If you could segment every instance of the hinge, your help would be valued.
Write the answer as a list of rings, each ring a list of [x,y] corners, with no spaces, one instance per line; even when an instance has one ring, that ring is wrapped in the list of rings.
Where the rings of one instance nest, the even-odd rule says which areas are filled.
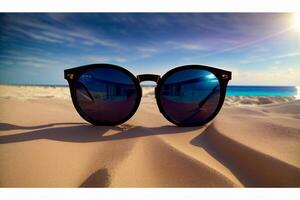
[[[74,74],[67,74],[67,77],[72,80],[74,78]]]
[[[230,77],[226,74],[222,74],[222,78],[224,79],[228,79]]]

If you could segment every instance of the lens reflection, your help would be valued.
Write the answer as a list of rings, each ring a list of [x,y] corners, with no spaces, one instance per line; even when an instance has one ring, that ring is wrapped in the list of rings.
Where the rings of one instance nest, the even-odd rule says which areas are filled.
[[[191,125],[198,124],[206,120],[213,114],[217,107],[220,99],[220,87],[219,82],[215,75],[209,71],[203,70],[192,69],[188,70],[184,70],[173,74],[166,79],[163,84],[160,93],[160,99],[163,109],[170,119],[178,123],[186,125]]]
[[[90,70],[82,74],[78,79],[75,84],[75,88],[78,104],[81,109],[86,116],[91,119],[95,121],[102,122],[116,122],[121,121],[126,118],[133,109],[136,101],[137,95],[137,90],[135,85],[128,75],[118,70],[106,68],[101,69],[96,69]]]

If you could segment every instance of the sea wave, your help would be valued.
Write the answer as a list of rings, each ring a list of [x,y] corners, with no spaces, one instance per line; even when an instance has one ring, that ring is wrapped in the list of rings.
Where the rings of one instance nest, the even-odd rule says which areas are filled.
[[[70,92],[68,87],[45,86],[34,86],[14,85],[0,85],[0,98],[11,99],[9,98],[22,99],[51,99],[55,98],[60,99],[70,99]]]
[[[276,104],[285,103],[295,101],[296,99],[295,97],[283,96],[228,96],[230,97],[226,97],[225,100],[224,104],[227,106],[248,106],[257,105]]]

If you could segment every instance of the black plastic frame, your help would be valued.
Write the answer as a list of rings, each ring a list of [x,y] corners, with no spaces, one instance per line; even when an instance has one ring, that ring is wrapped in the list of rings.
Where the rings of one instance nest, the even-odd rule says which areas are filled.
[[[142,95],[142,90],[139,82],[148,81],[153,81],[157,83],[155,90],[155,95],[157,104],[160,111],[166,119],[175,124],[179,126],[201,126],[205,124],[214,119],[221,109],[226,95],[226,90],[228,82],[231,78],[231,73],[232,72],[212,67],[201,65],[187,65],[175,68],[167,72],[161,79],[159,75],[151,74],[143,74],[136,77],[129,71],[119,66],[110,64],[92,64],[64,70],[64,76],[69,84],[72,101],[75,108],[81,117],[87,121],[95,125],[100,125],[111,126],[121,124],[131,118],[135,113],[140,103]],[[74,84],[81,74],[87,71],[100,68],[108,68],[118,70],[129,76],[134,83],[137,90],[137,96],[134,107],[130,113],[123,119],[119,121],[115,122],[105,122],[105,123],[93,120],[86,116],[79,106],[75,92]],[[192,124],[185,124],[179,123],[171,119],[165,111],[161,103],[160,91],[162,86],[167,78],[175,73],[190,69],[199,69],[208,71],[214,74],[219,81],[220,87],[220,97],[219,102],[216,109],[212,114],[207,120]]]

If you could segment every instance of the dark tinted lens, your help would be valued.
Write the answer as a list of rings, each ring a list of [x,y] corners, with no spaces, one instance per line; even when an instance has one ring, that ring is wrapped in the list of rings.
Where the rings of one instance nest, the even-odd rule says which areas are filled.
[[[160,94],[160,99],[163,109],[170,119],[178,123],[186,125],[191,125],[198,124],[206,120],[213,114],[217,107],[219,102],[220,96],[220,87],[219,82],[215,75],[209,71],[203,70],[192,69],[190,70],[185,70],[177,72],[168,77],[164,82],[161,89]]]
[[[135,85],[132,79],[126,74],[118,70],[106,68],[101,69],[96,69],[88,71],[82,74],[78,79],[75,84],[75,88],[77,99],[79,106],[84,114],[89,118],[95,121],[100,122],[117,122],[121,121],[127,117],[134,108],[136,102],[137,96],[137,90]]]

